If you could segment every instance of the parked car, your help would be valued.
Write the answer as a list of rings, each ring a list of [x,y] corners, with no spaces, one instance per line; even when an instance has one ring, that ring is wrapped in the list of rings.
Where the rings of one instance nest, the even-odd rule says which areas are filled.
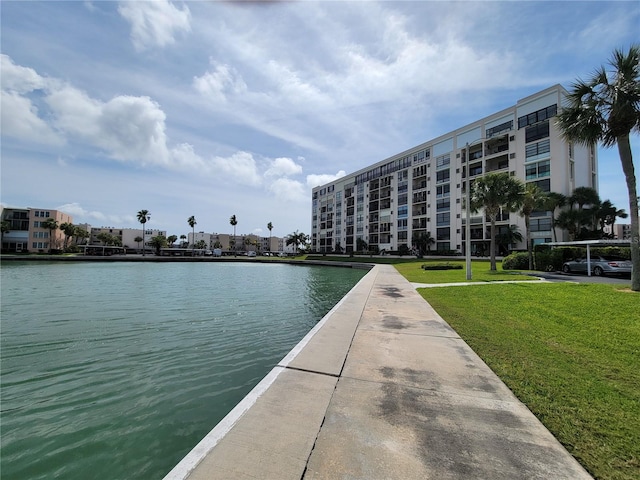
[[[631,261],[620,257],[612,257],[592,256],[590,260],[591,271],[593,275],[597,276],[608,275],[630,275],[632,265]],[[582,258],[563,263],[562,269],[564,273],[587,273],[587,258]]]
[[[248,253],[247,251],[247,256],[250,257],[256,257],[256,252],[254,251],[249,251]]]

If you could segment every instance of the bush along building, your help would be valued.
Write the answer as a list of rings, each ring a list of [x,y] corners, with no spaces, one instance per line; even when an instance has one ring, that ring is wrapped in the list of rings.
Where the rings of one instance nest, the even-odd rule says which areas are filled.
[[[560,85],[556,85],[517,101],[515,105],[324,185],[314,188],[312,192],[312,218],[311,249],[318,252],[409,252],[420,244],[438,253],[465,253],[466,184],[489,173],[506,173],[526,183],[535,183],[544,192],[555,192],[568,196],[578,187],[598,188],[597,152],[595,146],[586,147],[563,140],[553,118],[561,108],[567,91]],[[553,211],[533,211],[530,229],[533,244],[568,240],[567,232],[559,231],[553,236]],[[481,210],[470,217],[471,255],[487,254],[490,237],[488,220]],[[524,219],[515,213],[501,212],[497,220],[499,237],[515,229],[525,235]],[[524,241],[515,241],[507,248],[526,249]]]

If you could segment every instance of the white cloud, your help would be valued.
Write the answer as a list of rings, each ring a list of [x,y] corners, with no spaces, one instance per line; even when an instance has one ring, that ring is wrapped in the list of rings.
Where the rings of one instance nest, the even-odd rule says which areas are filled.
[[[45,88],[46,84],[46,79],[41,76],[33,69],[21,66],[15,64],[10,57],[4,54],[0,54],[0,69],[2,73],[0,80],[3,90],[22,94]]]
[[[92,225],[95,221],[100,222],[102,226],[106,224],[115,225],[125,225],[134,223],[135,219],[133,215],[120,215],[106,214],[102,212],[87,210],[78,203],[74,202],[61,205],[54,208],[72,216],[75,224],[82,223],[88,223]]]
[[[221,102],[226,100],[228,96],[237,95],[246,92],[247,86],[242,77],[236,70],[226,65],[214,65],[214,71],[208,71],[200,77],[194,77],[193,83],[194,87],[198,92],[212,100]]]
[[[141,51],[156,46],[162,47],[175,43],[175,34],[179,32],[188,32],[192,29],[190,25],[191,15],[189,8],[185,5],[183,9],[176,8],[172,3],[166,0],[156,0],[152,1],[134,1],[122,2],[119,6],[117,12],[131,24],[131,38],[136,50]]]
[[[64,139],[60,136],[45,122],[38,115],[38,110],[29,99],[12,92],[5,92],[4,89],[1,93],[1,114],[2,134],[11,137],[30,142],[35,142],[47,145],[60,145],[64,144]]]
[[[165,124],[165,115],[157,103],[147,97],[118,96],[105,103],[91,98],[84,92],[67,85],[52,92],[45,100],[54,113],[56,126],[62,130],[108,152],[111,157],[118,160],[165,165],[170,164],[170,156],[166,145]]]
[[[227,158],[219,157],[214,157],[211,161],[214,168],[214,175],[216,172],[225,174],[231,178],[237,183],[252,186],[257,186],[261,184],[261,179],[258,170],[256,162],[251,153],[240,151]]]
[[[281,200],[295,202],[303,202],[307,201],[309,197],[309,193],[303,184],[299,181],[287,178],[278,178],[271,183],[268,188],[271,193],[277,198]]]
[[[270,167],[265,171],[265,176],[289,176],[303,173],[302,172],[302,166],[296,163],[290,158],[285,157],[281,157],[273,160]]]
[[[327,174],[317,174],[307,175],[306,180],[307,186],[310,188],[314,188],[317,186],[323,185],[345,176],[346,172],[343,170],[339,170],[335,175]]]

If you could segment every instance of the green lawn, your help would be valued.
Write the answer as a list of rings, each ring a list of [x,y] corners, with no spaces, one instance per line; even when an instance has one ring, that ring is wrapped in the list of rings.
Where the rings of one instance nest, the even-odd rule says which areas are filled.
[[[444,260],[419,260],[413,262],[394,265],[396,269],[411,282],[422,283],[453,283],[466,282],[465,260],[459,260],[448,261]],[[489,261],[480,261],[476,260],[472,262],[472,281],[477,282],[499,281],[512,280],[535,280],[535,277],[523,275],[516,272],[502,271],[501,261],[497,263],[497,271],[491,272]],[[447,263],[455,265],[460,265],[464,268],[457,270],[422,270],[421,265],[426,263],[431,264],[438,264]]]
[[[597,284],[508,284],[420,289],[421,294],[531,410],[596,479],[640,479],[640,295],[616,286]]]

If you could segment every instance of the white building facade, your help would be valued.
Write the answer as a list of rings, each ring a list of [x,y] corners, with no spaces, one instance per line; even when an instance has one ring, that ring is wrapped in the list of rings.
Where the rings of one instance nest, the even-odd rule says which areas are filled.
[[[560,112],[567,91],[561,85],[557,85],[520,100],[513,106],[324,185],[314,188],[312,192],[311,250],[319,252],[356,252],[364,241],[370,251],[395,251],[413,248],[412,238],[428,232],[435,241],[433,248],[441,252],[465,253],[465,215],[464,204],[468,170],[471,182],[487,173],[507,173],[526,183],[536,183],[542,190],[570,195],[576,187],[584,186],[598,189],[597,153],[595,145],[587,147],[570,143],[561,138],[553,118]],[[490,239],[488,219],[481,212],[470,216],[471,254],[484,254]],[[531,235],[535,244],[554,240],[553,212],[535,212],[531,219]],[[505,212],[499,216],[497,225],[501,230],[515,224],[525,237],[524,220],[517,214]],[[568,239],[565,232],[557,231],[557,241]],[[525,249],[527,245],[521,244],[512,247]]]

